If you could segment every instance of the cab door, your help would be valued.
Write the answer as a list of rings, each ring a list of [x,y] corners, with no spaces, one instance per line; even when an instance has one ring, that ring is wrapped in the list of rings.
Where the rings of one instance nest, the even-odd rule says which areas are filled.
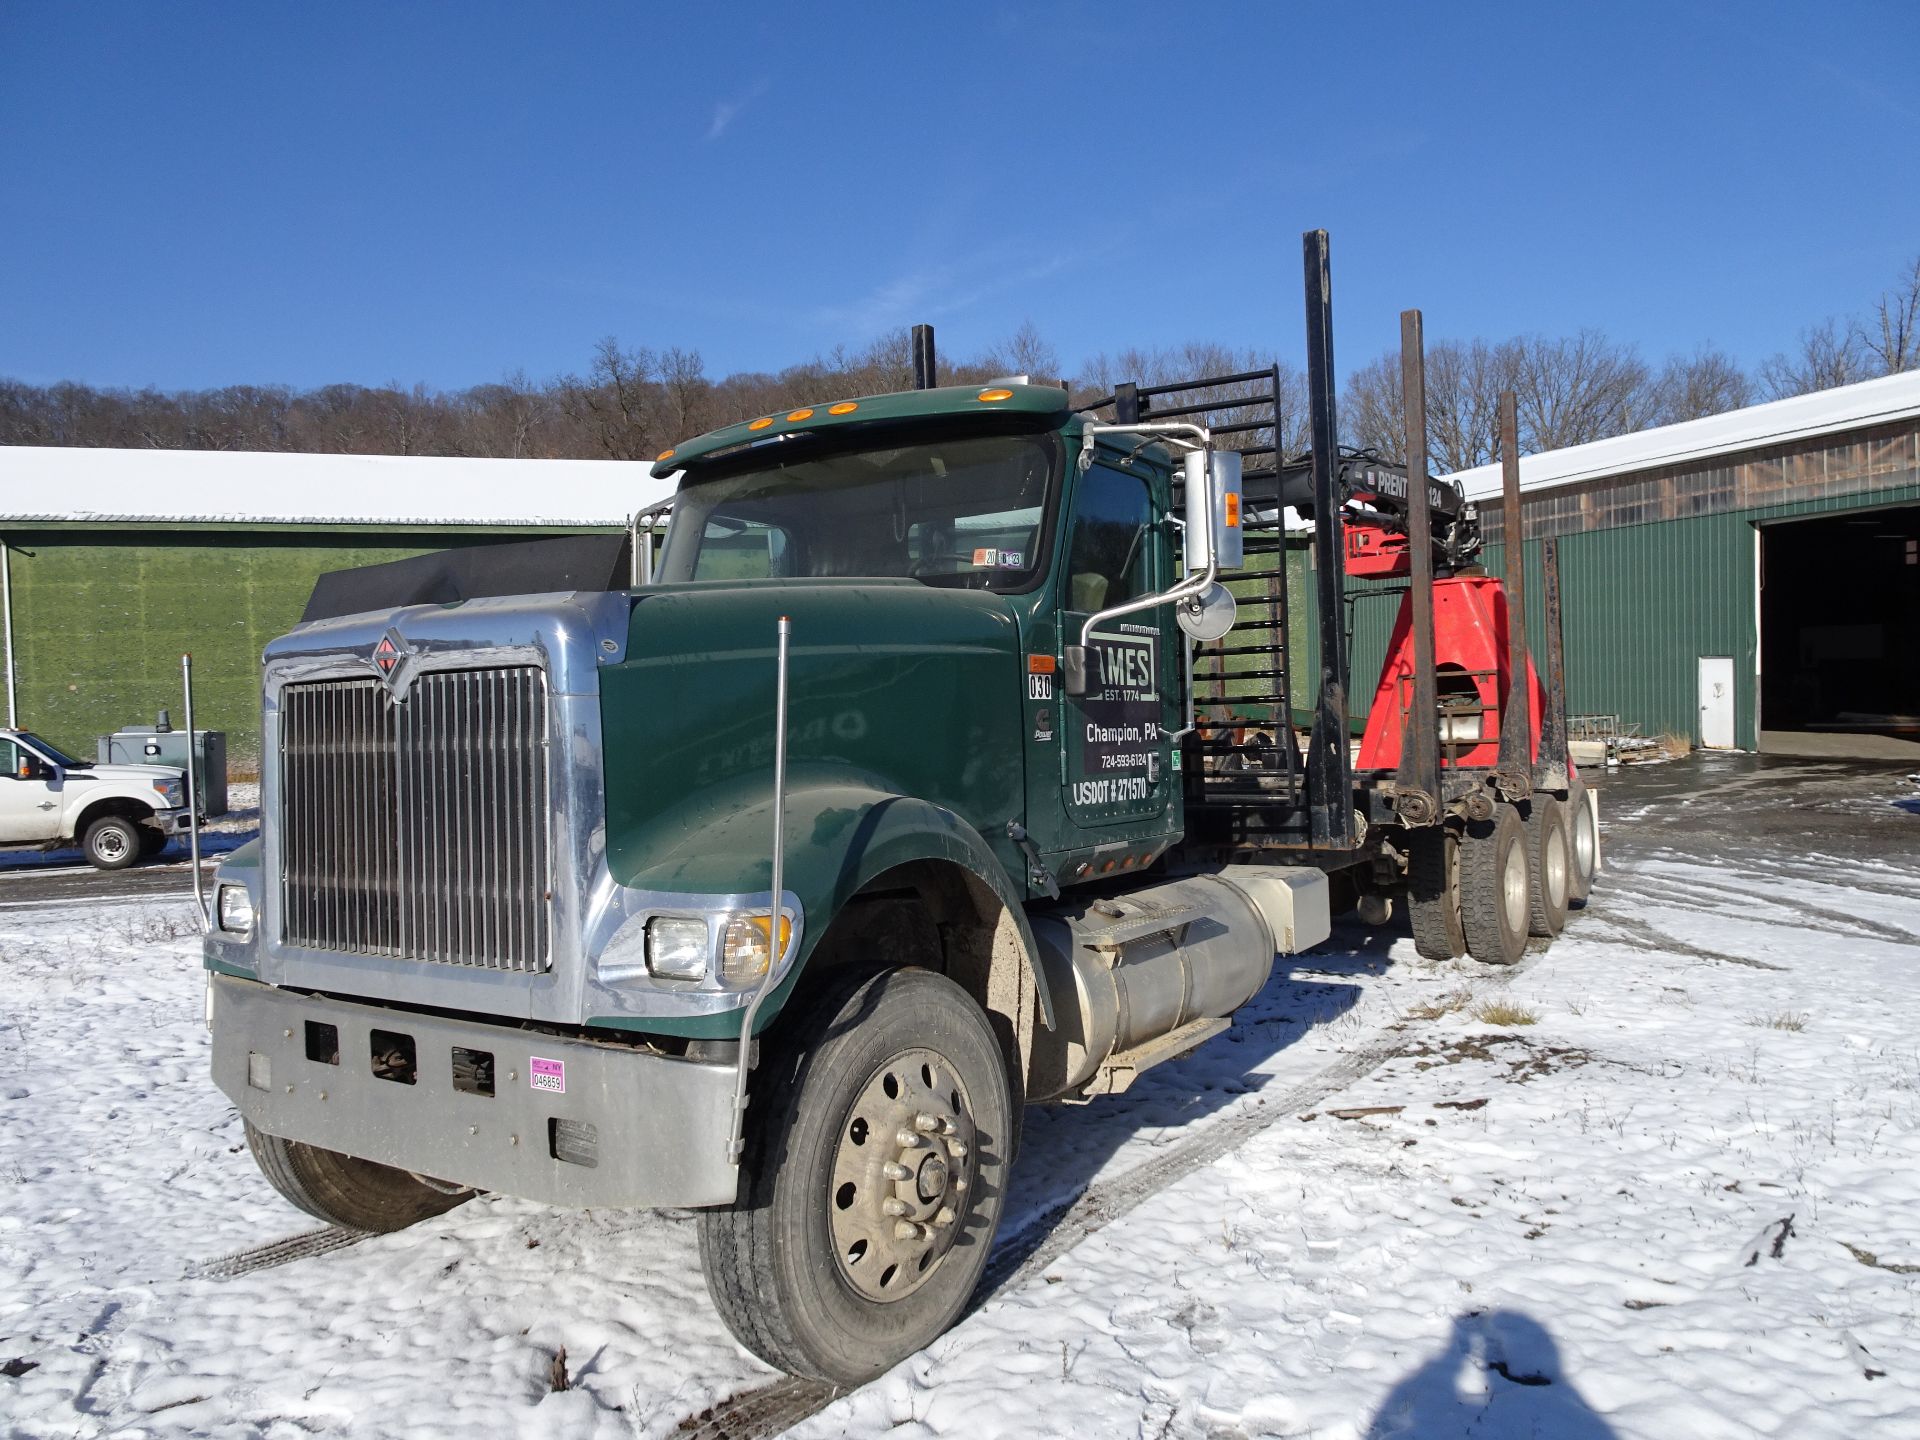
[[[0,738],[0,760],[6,768],[0,775],[0,844],[50,840],[58,837],[61,818],[59,798],[51,783],[51,770],[40,756],[10,738]]]
[[[1176,791],[1171,734],[1181,724],[1178,669],[1185,654],[1170,606],[1158,606],[1102,622],[1089,640],[1087,693],[1076,698],[1060,693],[1056,702],[1062,726],[1063,802],[1069,821],[1078,827],[1122,827],[1135,834],[1164,820]],[[1118,468],[1096,463],[1076,483],[1061,594],[1061,643],[1076,644],[1089,614],[1156,592],[1170,583],[1165,528],[1148,479]]]

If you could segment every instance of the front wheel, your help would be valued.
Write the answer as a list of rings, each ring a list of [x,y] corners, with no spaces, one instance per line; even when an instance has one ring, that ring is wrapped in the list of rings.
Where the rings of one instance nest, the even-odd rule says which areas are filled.
[[[739,1202],[700,1214],[700,1249],[709,1290],[725,1322],[744,1346],[777,1368],[840,1385],[863,1383],[934,1340],[958,1318],[984,1270],[1002,1206],[1012,1140],[1011,1103],[1005,1063],[985,1014],[955,983],[930,971],[904,969],[848,979],[826,991],[802,1014],[783,1017],[784,1038],[769,1041],[754,1093]]]
[[[89,864],[104,870],[119,870],[132,865],[141,855],[141,826],[124,816],[108,815],[92,821],[88,826],[82,841],[83,853]]]
[[[300,1142],[272,1136],[245,1122],[245,1139],[263,1175],[285,1199],[315,1218],[348,1229],[373,1233],[393,1232],[444,1212],[472,1197],[472,1190],[432,1185],[405,1171]]]

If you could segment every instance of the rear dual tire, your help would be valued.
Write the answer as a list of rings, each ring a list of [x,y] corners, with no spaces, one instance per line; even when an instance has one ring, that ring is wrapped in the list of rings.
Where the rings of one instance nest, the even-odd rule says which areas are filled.
[[[1568,807],[1549,793],[1536,793],[1526,809],[1525,821],[1528,843],[1529,877],[1529,933],[1536,938],[1552,939],[1563,930],[1567,921],[1574,864],[1567,818]]]
[[[1461,847],[1462,924],[1468,953],[1484,964],[1507,966],[1519,962],[1525,951],[1531,917],[1531,871],[1528,829],[1518,809],[1510,803],[1499,803],[1491,820],[1469,823]]]
[[[1572,861],[1569,880],[1569,900],[1573,906],[1585,905],[1600,865],[1600,849],[1597,793],[1576,780],[1570,792],[1567,817]]]
[[[1436,824],[1411,831],[1409,836],[1408,911],[1417,953],[1427,960],[1444,961],[1460,958],[1467,949],[1463,918],[1459,835],[1450,827]]]

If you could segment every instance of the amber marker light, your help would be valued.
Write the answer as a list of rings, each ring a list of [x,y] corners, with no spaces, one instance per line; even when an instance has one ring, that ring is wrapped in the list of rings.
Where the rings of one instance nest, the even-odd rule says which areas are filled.
[[[843,415],[854,412],[859,406],[854,402],[841,402],[829,407],[828,414],[836,416]]]
[[[772,417],[762,417],[749,423],[747,427],[750,431],[757,431],[762,430],[770,426],[774,423]]]
[[[657,461],[665,461],[672,458],[676,452],[674,449],[670,448],[661,452],[657,457]]]
[[[810,408],[801,408],[787,414],[786,419],[790,422],[799,422],[811,418],[815,412]]]
[[[1013,391],[1003,388],[984,390],[977,397],[980,402],[995,402],[1011,399]]]

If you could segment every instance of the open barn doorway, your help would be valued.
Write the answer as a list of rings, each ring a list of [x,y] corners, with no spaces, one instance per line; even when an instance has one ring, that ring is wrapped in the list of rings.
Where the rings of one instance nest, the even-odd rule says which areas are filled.
[[[1803,754],[1854,755],[1908,759],[1920,756],[1920,523],[1920,504],[1850,512],[1761,526],[1761,749]]]

